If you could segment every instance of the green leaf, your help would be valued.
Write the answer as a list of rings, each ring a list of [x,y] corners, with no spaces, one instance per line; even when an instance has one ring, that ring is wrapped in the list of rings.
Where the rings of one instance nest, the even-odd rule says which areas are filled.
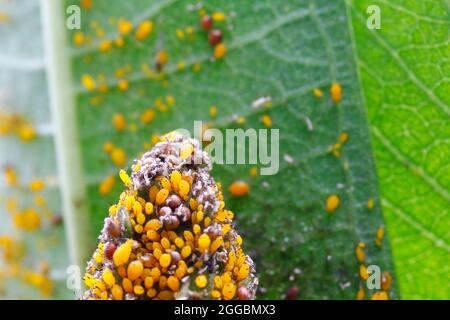
[[[37,138],[24,144],[16,135],[2,136],[0,140],[0,167],[2,171],[7,167],[12,167],[17,176],[19,186],[14,188],[7,185],[2,177],[0,181],[0,237],[2,241],[6,238],[15,241],[11,247],[0,245],[0,297],[10,299],[20,298],[24,299],[49,298],[39,287],[26,280],[28,273],[41,274],[41,263],[46,262],[49,266],[49,275],[54,287],[52,298],[71,298],[71,293],[65,289],[65,272],[68,260],[63,226],[53,226],[51,216],[61,214],[61,201],[58,188],[57,169],[54,153],[54,135],[59,133],[53,131],[48,101],[42,31],[40,18],[39,3],[35,1],[0,2],[0,12],[5,18],[0,20],[0,36],[1,40],[0,53],[0,116],[15,114],[25,119],[36,130]],[[7,210],[7,203],[13,199],[16,200],[18,212],[28,208],[34,208],[40,217],[41,229],[31,232],[19,230],[14,223],[15,210]],[[27,186],[34,179],[42,179],[46,184],[46,188],[38,193],[31,193]],[[45,197],[47,205],[43,208],[36,205],[33,198],[37,195]],[[18,259],[8,259],[6,251],[12,249],[13,254]],[[23,249],[23,257],[18,253]],[[3,117],[0,121],[3,126]],[[17,274],[12,270],[18,270]]]
[[[223,183],[227,205],[235,212],[239,230],[244,236],[245,248],[256,261],[262,292],[258,298],[281,298],[288,288],[295,285],[300,288],[299,299],[354,298],[360,284],[355,249],[359,241],[366,243],[366,265],[377,264],[384,271],[393,271],[388,239],[384,239],[381,248],[374,244],[376,230],[383,224],[365,110],[362,102],[345,3],[332,1],[223,1],[204,2],[206,12],[220,11],[227,14],[227,21],[216,24],[224,31],[224,42],[229,50],[223,59],[214,62],[206,34],[199,30],[199,14],[184,1],[153,1],[150,5],[140,1],[115,2],[94,0],[91,8],[82,11],[82,33],[90,42],[78,48],[72,43],[76,30],[69,32],[67,41],[71,43],[69,60],[53,72],[53,93],[60,109],[59,126],[69,126],[62,133],[60,147],[80,146],[74,157],[62,157],[62,166],[67,175],[62,192],[70,200],[77,193],[78,204],[89,204],[89,220],[93,227],[92,243],[100,230],[109,206],[117,200],[122,187],[118,182],[108,196],[99,195],[99,184],[106,176],[116,175],[118,170],[103,149],[104,142],[110,142],[126,151],[129,165],[153,134],[161,134],[180,127],[192,129],[194,120],[201,120],[221,129],[240,127],[263,129],[260,118],[264,113],[271,116],[274,128],[280,128],[280,169],[277,175],[250,177],[250,167],[242,165],[216,165],[213,174],[217,180]],[[154,22],[154,32],[145,41],[135,41],[133,32],[124,38],[124,47],[117,48],[114,41],[119,35],[115,25],[120,17],[129,20],[136,26],[146,18]],[[169,51],[169,62],[164,68],[165,80],[151,79],[142,69],[143,64],[154,70],[156,54],[163,49]],[[243,198],[234,198],[226,191],[230,183],[238,178],[249,181],[251,193]],[[344,98],[341,104],[332,103],[328,91],[334,81],[343,86]],[[128,124],[125,132],[117,133],[111,123],[113,115],[119,112],[125,115]],[[326,198],[335,193],[341,198],[340,207],[330,215],[325,210]],[[177,102],[166,112],[160,112],[154,100],[172,95]],[[340,158],[329,151],[343,132],[349,133],[349,140],[342,148]],[[140,114],[147,108],[156,109],[156,117],[150,125],[142,125],[139,121]],[[252,109],[252,102],[263,96],[270,96],[273,102],[270,108]],[[90,75],[96,82],[98,88],[91,93],[81,85],[82,75]],[[48,9],[52,18],[60,22],[51,26],[60,32],[64,27],[55,12],[63,12],[62,4]],[[105,93],[98,92],[99,75],[104,75],[109,90]],[[53,54],[67,50],[54,37],[51,46]],[[75,99],[70,98],[65,80],[70,72]],[[107,39],[113,41],[111,49],[100,53],[98,46]],[[82,219],[84,211],[72,206],[69,216]],[[217,105],[218,118],[212,119],[208,113],[210,105]],[[316,98],[311,92],[316,86],[325,92],[324,98]],[[117,89],[120,79],[128,81],[129,88],[124,91]],[[115,74],[121,67],[131,71],[118,79]],[[245,125],[236,125],[235,116],[246,117]],[[88,191],[86,199],[79,187],[84,180]],[[185,39],[181,41],[176,34],[177,29],[185,31]],[[71,190],[70,178],[76,179],[78,190]],[[370,198],[375,199],[375,207],[371,210],[366,206]],[[191,41],[185,30],[190,26],[194,28]],[[85,232],[72,232],[78,237],[87,236]],[[394,287],[389,296],[396,299],[397,293]],[[195,72],[196,64],[201,64],[201,72]],[[93,252],[94,244],[88,250]]]
[[[360,75],[369,116],[380,183],[382,204],[387,221],[396,266],[398,283],[403,297],[410,299],[447,299],[450,294],[450,285],[447,280],[450,257],[449,211],[450,205],[450,168],[449,164],[450,150],[448,138],[450,134],[449,118],[450,114],[450,83],[448,77],[450,70],[449,57],[450,53],[449,30],[450,26],[448,1],[354,1],[350,6],[354,28]],[[366,9],[370,3],[381,7],[381,30],[370,30],[365,27]]]

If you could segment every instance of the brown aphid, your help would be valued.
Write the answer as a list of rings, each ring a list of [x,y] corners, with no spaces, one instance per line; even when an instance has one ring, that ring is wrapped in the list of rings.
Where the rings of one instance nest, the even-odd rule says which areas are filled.
[[[381,287],[383,291],[387,291],[391,288],[392,282],[392,277],[390,273],[386,271],[382,273],[381,278]]]
[[[54,226],[58,225],[62,224],[63,220],[62,216],[60,215],[54,215],[51,217],[51,221]]]
[[[160,208],[158,212],[159,217],[168,216],[172,214],[172,209],[170,207],[166,206],[163,206],[165,207]]]
[[[163,217],[163,224],[166,230],[174,230],[179,226],[180,222],[178,218],[174,215],[167,215]]]
[[[251,294],[249,290],[245,287],[244,286],[240,286],[237,290],[237,295],[240,300],[249,300],[251,296]]]
[[[181,260],[181,256],[179,252],[175,251],[173,251],[170,253],[171,257],[171,264],[173,265],[177,265],[180,260]]]
[[[169,196],[166,201],[166,205],[173,209],[176,209],[181,203],[181,198],[177,195],[173,194]]]
[[[116,250],[116,246],[115,244],[111,242],[107,242],[104,247],[104,251],[105,257],[109,258],[107,259],[112,259],[115,251]]]
[[[142,262],[146,268],[151,268],[155,267],[158,261],[151,253],[147,253],[140,258]]]
[[[191,210],[185,206],[179,206],[175,212],[176,216],[183,222],[186,222],[190,220],[191,218]]]
[[[213,47],[222,42],[222,31],[218,29],[214,29],[212,30],[211,30],[208,36],[208,40],[211,46]]]
[[[298,287],[296,286],[291,286],[287,291],[285,296],[285,300],[297,300],[298,295],[299,291]]]
[[[111,219],[107,219],[105,227],[107,234],[111,237],[115,238],[120,236],[121,235],[121,231],[120,227],[118,223]]]
[[[201,28],[205,31],[206,31],[210,30],[213,24],[213,22],[210,16],[208,15],[204,15],[201,19],[201,24],[200,22]]]

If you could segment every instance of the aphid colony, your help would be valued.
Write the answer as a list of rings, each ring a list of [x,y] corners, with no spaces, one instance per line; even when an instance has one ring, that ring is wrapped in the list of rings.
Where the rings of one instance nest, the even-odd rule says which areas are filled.
[[[258,281],[255,275],[255,267],[250,257],[245,254],[242,248],[242,239],[235,230],[232,222],[234,214],[225,208],[220,184],[216,183],[209,173],[211,165],[207,154],[200,149],[198,141],[184,137],[172,132],[134,164],[131,177],[122,169],[119,175],[127,188],[120,196],[118,203],[110,207],[109,216],[105,221],[98,246],[88,264],[84,280],[89,289],[83,294],[85,299],[254,299]]]
[[[7,166],[3,168],[4,181],[12,193],[6,197],[5,208],[11,219],[12,225],[17,229],[18,233],[23,232],[31,233],[43,228],[47,224],[54,225],[60,216],[53,214],[47,204],[46,198],[41,193],[46,187],[45,181],[41,179],[32,179],[26,184],[22,184],[15,171],[12,166]],[[53,288],[53,283],[48,275],[49,267],[47,262],[41,260],[41,266],[40,270],[34,270],[29,268],[29,264],[30,256],[27,249],[27,243],[18,237],[6,234],[0,235],[0,287],[2,287],[2,279],[13,278],[37,288],[42,295],[46,297],[52,296]],[[28,199],[23,198],[27,195],[33,195],[32,203],[28,203]],[[22,207],[23,201],[27,207]],[[32,257],[37,256],[34,251]]]
[[[36,138],[36,132],[33,126],[21,115],[17,114],[13,114],[7,113],[0,111],[0,135],[6,135],[13,134],[20,138],[20,140],[24,142],[28,142]]]
[[[371,297],[372,300],[389,300],[389,291],[392,285],[392,277],[390,272],[386,271],[381,274],[380,282],[381,286],[381,290],[373,293]],[[366,248],[366,244],[362,242],[359,242],[356,247],[355,252],[356,257],[359,264],[359,277],[363,282],[367,281],[369,277],[369,273],[367,268],[365,264],[366,256],[364,249]],[[361,300],[365,299],[365,294],[364,284],[360,286],[360,287],[356,295],[356,300]],[[378,236],[379,231],[377,231],[377,240]]]

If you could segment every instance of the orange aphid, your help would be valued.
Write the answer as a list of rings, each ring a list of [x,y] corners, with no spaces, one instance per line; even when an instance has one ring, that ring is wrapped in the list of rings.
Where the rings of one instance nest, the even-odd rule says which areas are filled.
[[[250,188],[249,187],[248,183],[244,181],[234,181],[229,187],[229,192],[234,196],[239,197],[244,196],[247,194],[248,194]]]
[[[121,132],[124,131],[126,124],[126,120],[123,114],[121,113],[115,113],[113,116],[112,121],[113,125],[117,131]]]
[[[338,103],[342,100],[342,89],[341,85],[337,83],[333,83],[330,88],[330,92],[333,102]]]

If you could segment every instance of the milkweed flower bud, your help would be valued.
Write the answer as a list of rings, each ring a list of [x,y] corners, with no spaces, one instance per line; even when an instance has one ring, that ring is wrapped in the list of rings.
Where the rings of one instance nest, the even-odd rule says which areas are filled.
[[[242,237],[238,235],[233,223],[234,213],[226,209],[220,185],[210,175],[211,163],[207,154],[201,150],[199,141],[174,133],[165,136],[152,150],[147,152],[137,161],[130,178],[124,171],[119,172],[126,189],[120,195],[118,203],[111,207],[103,229],[100,235],[98,247],[88,263],[84,280],[88,288],[82,299],[254,299],[258,283],[252,259],[244,253],[242,246]]]

